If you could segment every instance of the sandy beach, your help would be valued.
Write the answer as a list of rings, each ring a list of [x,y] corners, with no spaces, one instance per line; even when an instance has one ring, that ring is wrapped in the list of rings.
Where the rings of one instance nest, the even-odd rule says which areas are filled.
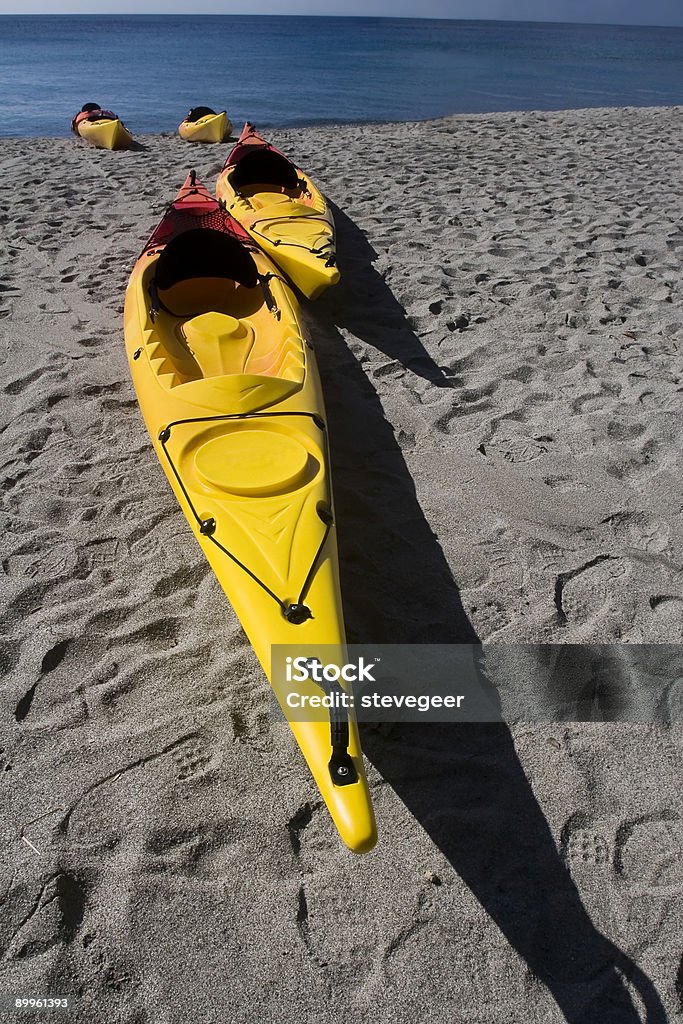
[[[376,851],[359,859],[342,847],[287,728],[272,721],[267,683],[232,611],[196,545],[151,448],[131,385],[123,343],[123,293],[136,255],[191,166],[212,188],[228,147],[192,147],[175,136],[149,135],[130,152],[101,152],[76,139],[2,139],[0,316],[2,525],[0,799],[0,1022],[18,1020],[9,998],[69,995],[73,1007],[50,1018],[101,1024],[250,1022],[528,1024],[663,1024],[683,1013],[682,726],[586,723],[552,725],[408,726],[362,730],[380,837]],[[342,283],[305,311],[312,327],[328,410],[345,613],[350,641],[400,643],[679,644],[683,639],[681,191],[683,108],[622,108],[462,116],[423,123],[316,127],[268,132],[270,140],[310,173],[335,206]]]

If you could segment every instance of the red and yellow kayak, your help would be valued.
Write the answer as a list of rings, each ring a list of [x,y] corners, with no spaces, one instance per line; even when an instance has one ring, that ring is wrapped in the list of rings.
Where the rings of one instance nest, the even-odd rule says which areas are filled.
[[[72,131],[96,147],[111,150],[129,148],[133,141],[132,136],[121,120],[112,112],[101,108],[95,104],[86,104],[72,121]]]
[[[282,704],[284,696],[271,665],[271,645],[290,644],[344,659],[345,644],[324,404],[313,350],[294,292],[269,259],[191,173],[145,246],[133,269],[125,299],[125,338],[129,364],[140,407],[160,462],[194,535],[232,605]],[[288,721],[344,842],[357,853],[371,849],[377,838],[356,723],[351,714],[341,722],[326,715],[318,721]]]

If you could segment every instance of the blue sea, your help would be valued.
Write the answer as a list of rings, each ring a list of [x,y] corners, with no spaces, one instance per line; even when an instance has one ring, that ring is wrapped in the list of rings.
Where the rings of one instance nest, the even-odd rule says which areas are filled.
[[[422,119],[451,113],[625,105],[683,104],[683,29],[476,21],[304,17],[111,15],[107,16],[0,16],[0,135],[52,136],[68,133],[70,118],[87,101],[114,109],[135,133],[174,130],[186,111],[196,104],[226,109],[237,126],[247,118],[264,127],[347,121],[385,121]]]

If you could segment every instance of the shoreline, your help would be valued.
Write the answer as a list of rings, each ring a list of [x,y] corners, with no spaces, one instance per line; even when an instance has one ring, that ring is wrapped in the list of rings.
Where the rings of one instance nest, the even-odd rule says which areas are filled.
[[[537,116],[587,113],[587,115],[603,112],[630,111],[636,112],[679,111],[683,110],[683,104],[639,105],[629,104],[625,105],[559,108],[524,108],[508,110],[478,112],[473,111],[450,113],[434,117],[412,120],[376,120],[360,121],[356,120],[340,121],[332,119],[316,121],[295,121],[288,124],[260,122],[258,127],[265,132],[284,132],[298,129],[305,130],[320,128],[330,129],[335,128],[342,129],[357,128],[362,129],[409,125],[418,126],[427,126],[455,120],[484,120],[513,117],[521,115]],[[0,139],[7,141],[17,142],[23,139],[30,139],[36,142],[49,142],[74,137],[71,131],[67,130],[64,135],[41,136],[33,135],[4,135],[0,130]],[[136,139],[155,139],[178,138],[177,127],[166,130],[133,134]],[[238,133],[230,137],[234,141],[238,137]],[[232,122],[236,128],[241,120]]]

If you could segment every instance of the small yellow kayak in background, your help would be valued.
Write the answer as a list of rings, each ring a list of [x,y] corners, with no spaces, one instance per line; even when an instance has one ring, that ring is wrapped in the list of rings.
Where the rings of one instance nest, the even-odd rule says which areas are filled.
[[[272,644],[298,645],[344,662],[345,642],[324,405],[315,359],[294,292],[271,262],[191,173],[134,265],[125,300],[125,338],[130,370],[141,409],[157,455],[188,522],[191,530],[229,599],[269,679],[341,837],[351,850],[364,853],[376,844],[376,829],[356,723],[352,712],[299,722],[287,713],[286,696],[270,662]]]
[[[112,111],[104,110],[94,103],[85,105],[72,121],[72,131],[96,147],[112,150],[129,148],[133,141],[132,136],[121,120]]]
[[[201,143],[221,143],[231,136],[232,124],[225,111],[217,113],[209,107],[196,107],[191,110],[178,128],[179,135],[186,141]]]
[[[133,140],[131,135],[119,118],[95,120],[93,121],[84,121],[79,127],[78,134],[96,147],[110,150],[125,149],[130,147]]]
[[[229,155],[217,182],[216,191],[233,218],[239,222],[259,246],[288,276],[304,295],[312,300],[341,279],[336,260],[336,243],[333,217],[325,198],[309,178],[281,153],[263,139],[247,121],[237,144]]]

